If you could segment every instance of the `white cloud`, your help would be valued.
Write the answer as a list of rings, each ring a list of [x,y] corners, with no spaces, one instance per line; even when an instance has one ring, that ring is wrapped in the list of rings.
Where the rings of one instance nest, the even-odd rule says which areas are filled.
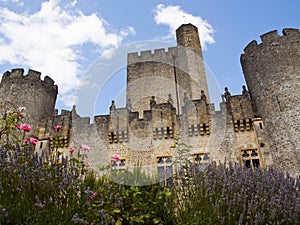
[[[201,46],[205,49],[207,44],[210,44],[215,42],[213,36],[214,31],[212,27],[209,23],[198,16],[195,16],[186,12],[182,10],[180,6],[174,6],[170,5],[166,6],[162,4],[158,4],[160,5],[157,5],[154,12],[155,14],[154,21],[155,19],[156,24],[164,24],[168,26],[169,26],[169,38],[174,38],[175,36],[175,32],[178,27],[183,24],[191,23],[196,26],[198,27],[199,37],[200,35]]]
[[[58,84],[61,97],[66,96],[66,98],[60,98],[67,105],[74,104],[68,101],[70,93],[73,93],[80,81],[80,76],[83,72],[78,60],[84,59],[83,50],[83,45],[88,43],[94,45],[99,54],[105,50],[118,47],[126,36],[135,33],[132,27],[125,28],[119,31],[110,31],[106,21],[95,14],[85,15],[78,9],[72,11],[68,11],[59,6],[60,0],[50,0],[42,3],[40,11],[30,14],[26,12],[18,14],[6,8],[0,8],[0,64],[8,63],[12,65],[19,65],[40,71],[44,75],[49,75]],[[71,10],[71,6],[77,5],[75,0],[67,8]],[[11,1],[19,2],[18,0]]]

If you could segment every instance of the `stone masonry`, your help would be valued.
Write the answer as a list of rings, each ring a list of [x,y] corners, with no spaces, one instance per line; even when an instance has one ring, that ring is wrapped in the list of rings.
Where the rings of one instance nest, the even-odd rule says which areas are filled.
[[[298,29],[283,29],[283,36],[279,36],[277,31],[273,31],[260,36],[263,43],[259,44],[253,40],[245,49],[241,57],[241,61],[246,80],[254,106],[257,110],[257,114],[263,118],[266,132],[276,167],[282,170],[297,174],[300,170],[300,112],[300,33]]]
[[[0,84],[0,100],[3,102],[8,102],[12,103],[15,107],[26,106],[27,110],[26,122],[30,124],[34,128],[35,132],[34,135],[38,135],[36,134],[37,128],[39,122],[43,119],[54,115],[55,102],[57,97],[58,89],[57,85],[54,85],[54,81],[46,75],[42,81],[41,79],[41,73],[33,70],[29,70],[27,75],[24,75],[24,69],[14,69],[10,72],[8,71],[3,74],[1,83]]]
[[[295,29],[285,29],[282,36],[272,32],[262,35],[262,45],[253,41],[245,48],[241,58],[247,86],[243,86],[239,95],[232,95],[226,86],[220,107],[220,111],[216,111],[214,105],[210,103],[201,47],[197,28],[191,24],[183,24],[176,32],[177,46],[166,49],[128,53],[127,82],[127,103],[125,108],[118,108],[113,100],[108,115],[96,115],[92,124],[89,117],[83,118],[77,114],[75,105],[71,111],[63,110],[59,116],[54,107],[57,92],[57,88],[49,77],[40,82],[38,72],[29,71],[29,75],[23,77],[23,70],[17,69],[4,73],[0,87],[2,100],[10,100],[17,106],[24,106],[28,108],[32,118],[39,122],[35,134],[39,141],[35,149],[41,153],[50,147],[57,134],[53,129],[53,125],[63,125],[59,134],[64,137],[63,144],[67,155],[67,148],[85,144],[91,147],[87,160],[89,166],[97,170],[99,166],[110,164],[117,169],[132,168],[137,165],[142,165],[149,174],[159,173],[163,177],[172,172],[172,164],[178,157],[178,148],[173,148],[178,142],[189,150],[188,159],[201,165],[206,165],[212,161],[222,162],[227,161],[241,163],[250,168],[257,167],[265,169],[270,166],[295,174],[299,174],[299,102],[300,89],[299,84],[300,64],[299,31]],[[22,82],[26,86],[32,84],[30,76],[38,81],[30,91],[26,92],[22,101],[17,99],[15,93],[22,89],[16,83]],[[122,159],[118,162],[112,161],[110,157],[114,153]]]

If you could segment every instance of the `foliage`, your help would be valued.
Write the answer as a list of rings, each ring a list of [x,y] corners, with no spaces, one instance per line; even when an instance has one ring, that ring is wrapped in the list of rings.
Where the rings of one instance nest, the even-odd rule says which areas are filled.
[[[143,224],[147,223],[154,224],[162,224],[163,206],[168,192],[164,192],[164,187],[156,184],[142,187],[121,185],[104,178],[97,178],[94,172],[88,170],[84,163],[85,156],[84,152],[89,150],[89,147],[81,144],[75,155],[73,147],[70,158],[62,156],[57,150],[61,145],[54,143],[54,149],[49,150],[49,154],[45,154],[43,158],[34,152],[34,145],[36,142],[20,143],[20,140],[24,140],[24,134],[30,130],[30,126],[25,126],[22,139],[11,135],[12,131],[17,130],[21,121],[15,118],[16,113],[6,113],[2,121],[3,127],[2,132],[10,138],[6,140],[12,143],[8,149],[6,143],[0,150],[1,161],[0,166],[0,224],[116,224]],[[123,179],[133,179],[140,175],[145,180],[149,180],[141,171],[136,170],[132,173],[128,171],[125,175],[119,173],[119,177]],[[60,132],[62,126],[54,126],[57,137],[61,137]],[[79,153],[81,149],[84,153]]]
[[[145,186],[131,186],[119,184],[104,178],[100,178],[94,185],[98,187],[96,193],[89,190],[86,193],[86,203],[83,208],[82,212],[78,214],[79,217],[94,224],[124,224],[122,225],[131,224],[163,224],[166,216],[165,203],[170,192],[165,192],[165,187],[156,184]]]
[[[172,187],[172,199],[169,206],[170,214],[175,215],[172,219],[175,224],[276,224],[300,224],[300,180],[289,176],[270,168],[268,170],[250,169],[244,168],[237,164],[219,164],[213,163],[204,171],[198,168],[199,165],[190,165],[188,173],[182,174],[177,174]]]
[[[2,179],[0,184],[1,194],[0,206],[3,212],[0,216],[0,220],[1,224],[67,224],[71,219],[75,211],[80,209],[79,199],[80,193],[80,177],[76,167],[69,168],[69,163],[68,159],[63,157],[60,161],[49,159],[45,161],[32,151],[32,146],[27,146],[23,148],[16,147],[14,151],[7,151],[1,148],[1,156],[0,175]]]
[[[130,171],[127,169],[121,169],[121,170],[114,168],[108,167],[108,174],[103,173],[108,179],[121,184],[133,186],[145,186],[151,184],[160,182],[159,181],[159,177],[154,175],[152,176],[148,175],[145,173],[145,169],[143,169],[142,165],[135,165]]]
[[[17,130],[17,126],[22,120],[24,115],[22,111],[20,111],[24,108],[20,107],[20,110],[15,109],[15,107],[9,102],[1,103],[0,101],[0,146],[4,146],[7,148],[11,148],[13,143],[20,142]]]
[[[27,125],[23,132],[15,128],[22,123],[23,113],[20,118],[20,112],[3,107],[3,112],[8,112],[0,119],[0,124],[2,139],[0,150],[0,224],[94,224],[114,224],[118,225],[135,224],[185,224],[189,225],[214,224],[300,224],[300,178],[294,178],[270,168],[266,170],[244,168],[237,164],[225,163],[212,163],[205,169],[188,161],[188,147],[178,143],[173,147],[178,149],[178,155],[173,162],[177,169],[175,175],[167,183],[171,185],[167,187],[157,184],[157,180],[147,176],[138,166],[132,171],[123,171],[111,170],[109,178],[99,177],[84,164],[85,152],[89,150],[88,146],[80,145],[83,154],[74,148],[70,149],[71,157],[65,157],[59,154],[49,154],[42,158],[34,152],[34,142],[20,143],[24,138],[25,130],[29,130]],[[56,130],[62,129],[57,125]],[[55,152],[53,148],[49,153]]]
[[[186,167],[189,165],[190,161],[190,146],[188,146],[184,143],[180,142],[180,139],[176,137],[175,140],[175,144],[170,148],[174,149],[175,153],[176,153],[174,163],[175,167],[179,169],[179,168]]]

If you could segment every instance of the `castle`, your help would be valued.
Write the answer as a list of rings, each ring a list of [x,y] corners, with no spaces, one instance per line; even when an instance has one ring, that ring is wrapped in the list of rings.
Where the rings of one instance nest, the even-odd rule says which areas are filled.
[[[87,159],[89,166],[95,169],[100,165],[111,163],[114,168],[121,169],[130,168],[140,163],[149,173],[158,172],[163,178],[172,174],[172,163],[179,154],[174,147],[177,140],[189,149],[189,159],[201,165],[206,165],[212,161],[223,162],[224,160],[241,163],[250,168],[256,167],[263,168],[271,166],[295,175],[300,173],[300,57],[300,33],[298,29],[284,29],[281,37],[276,30],[261,36],[262,43],[252,42],[247,45],[241,57],[241,62],[247,86],[243,86],[240,95],[231,95],[227,86],[220,105],[220,110],[216,111],[214,105],[210,101],[200,42],[197,28],[191,24],[184,24],[176,30],[177,46],[166,49],[128,53],[126,103],[126,108],[117,108],[113,100],[108,115],[96,115],[92,124],[89,117],[81,117],[77,114],[75,105],[71,111],[62,110],[60,115],[54,108],[58,89],[51,78],[40,79],[41,73],[31,70],[24,76],[24,69],[14,69],[10,72],[4,72],[0,86],[0,100],[13,102],[16,106],[26,106],[28,113],[27,122],[32,124],[34,128],[33,134],[39,141],[36,146],[36,151],[46,151],[55,138],[54,125],[61,125],[62,142],[65,148],[86,144],[91,147]],[[121,160],[117,162],[110,160],[113,154],[119,155]]]

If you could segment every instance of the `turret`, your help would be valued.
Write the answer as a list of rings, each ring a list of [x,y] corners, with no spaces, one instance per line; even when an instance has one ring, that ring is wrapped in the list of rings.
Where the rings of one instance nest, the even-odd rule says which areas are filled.
[[[10,101],[16,108],[21,107],[26,107],[27,111],[27,115],[24,122],[28,123],[34,128],[37,126],[39,121],[53,115],[58,91],[57,85],[55,85],[53,80],[47,76],[42,80],[41,77],[41,73],[33,70],[29,70],[27,75],[24,75],[24,69],[14,69],[10,72],[8,71],[3,74],[2,79],[0,86],[0,98],[1,102]]]
[[[277,30],[261,35],[262,44],[258,44],[256,41],[252,41],[244,50],[244,54],[241,55],[241,61],[243,70],[252,100],[259,116],[263,119],[267,135],[269,139],[271,150],[275,165],[278,169],[289,172],[294,174],[299,173],[300,169],[299,159],[300,146],[299,129],[300,113],[300,101],[299,97],[300,93],[300,55],[299,51],[300,47],[300,33],[298,29],[283,29],[283,36],[278,35]]]
[[[176,31],[176,35],[179,52],[178,54],[179,56],[177,63],[176,61],[176,66],[188,74],[189,74],[190,78],[191,92],[192,92],[191,97],[194,100],[201,98],[201,90],[203,90],[207,98],[208,102],[210,102],[209,94],[204,63],[200,41],[199,35],[197,27],[191,24],[182,24]]]

